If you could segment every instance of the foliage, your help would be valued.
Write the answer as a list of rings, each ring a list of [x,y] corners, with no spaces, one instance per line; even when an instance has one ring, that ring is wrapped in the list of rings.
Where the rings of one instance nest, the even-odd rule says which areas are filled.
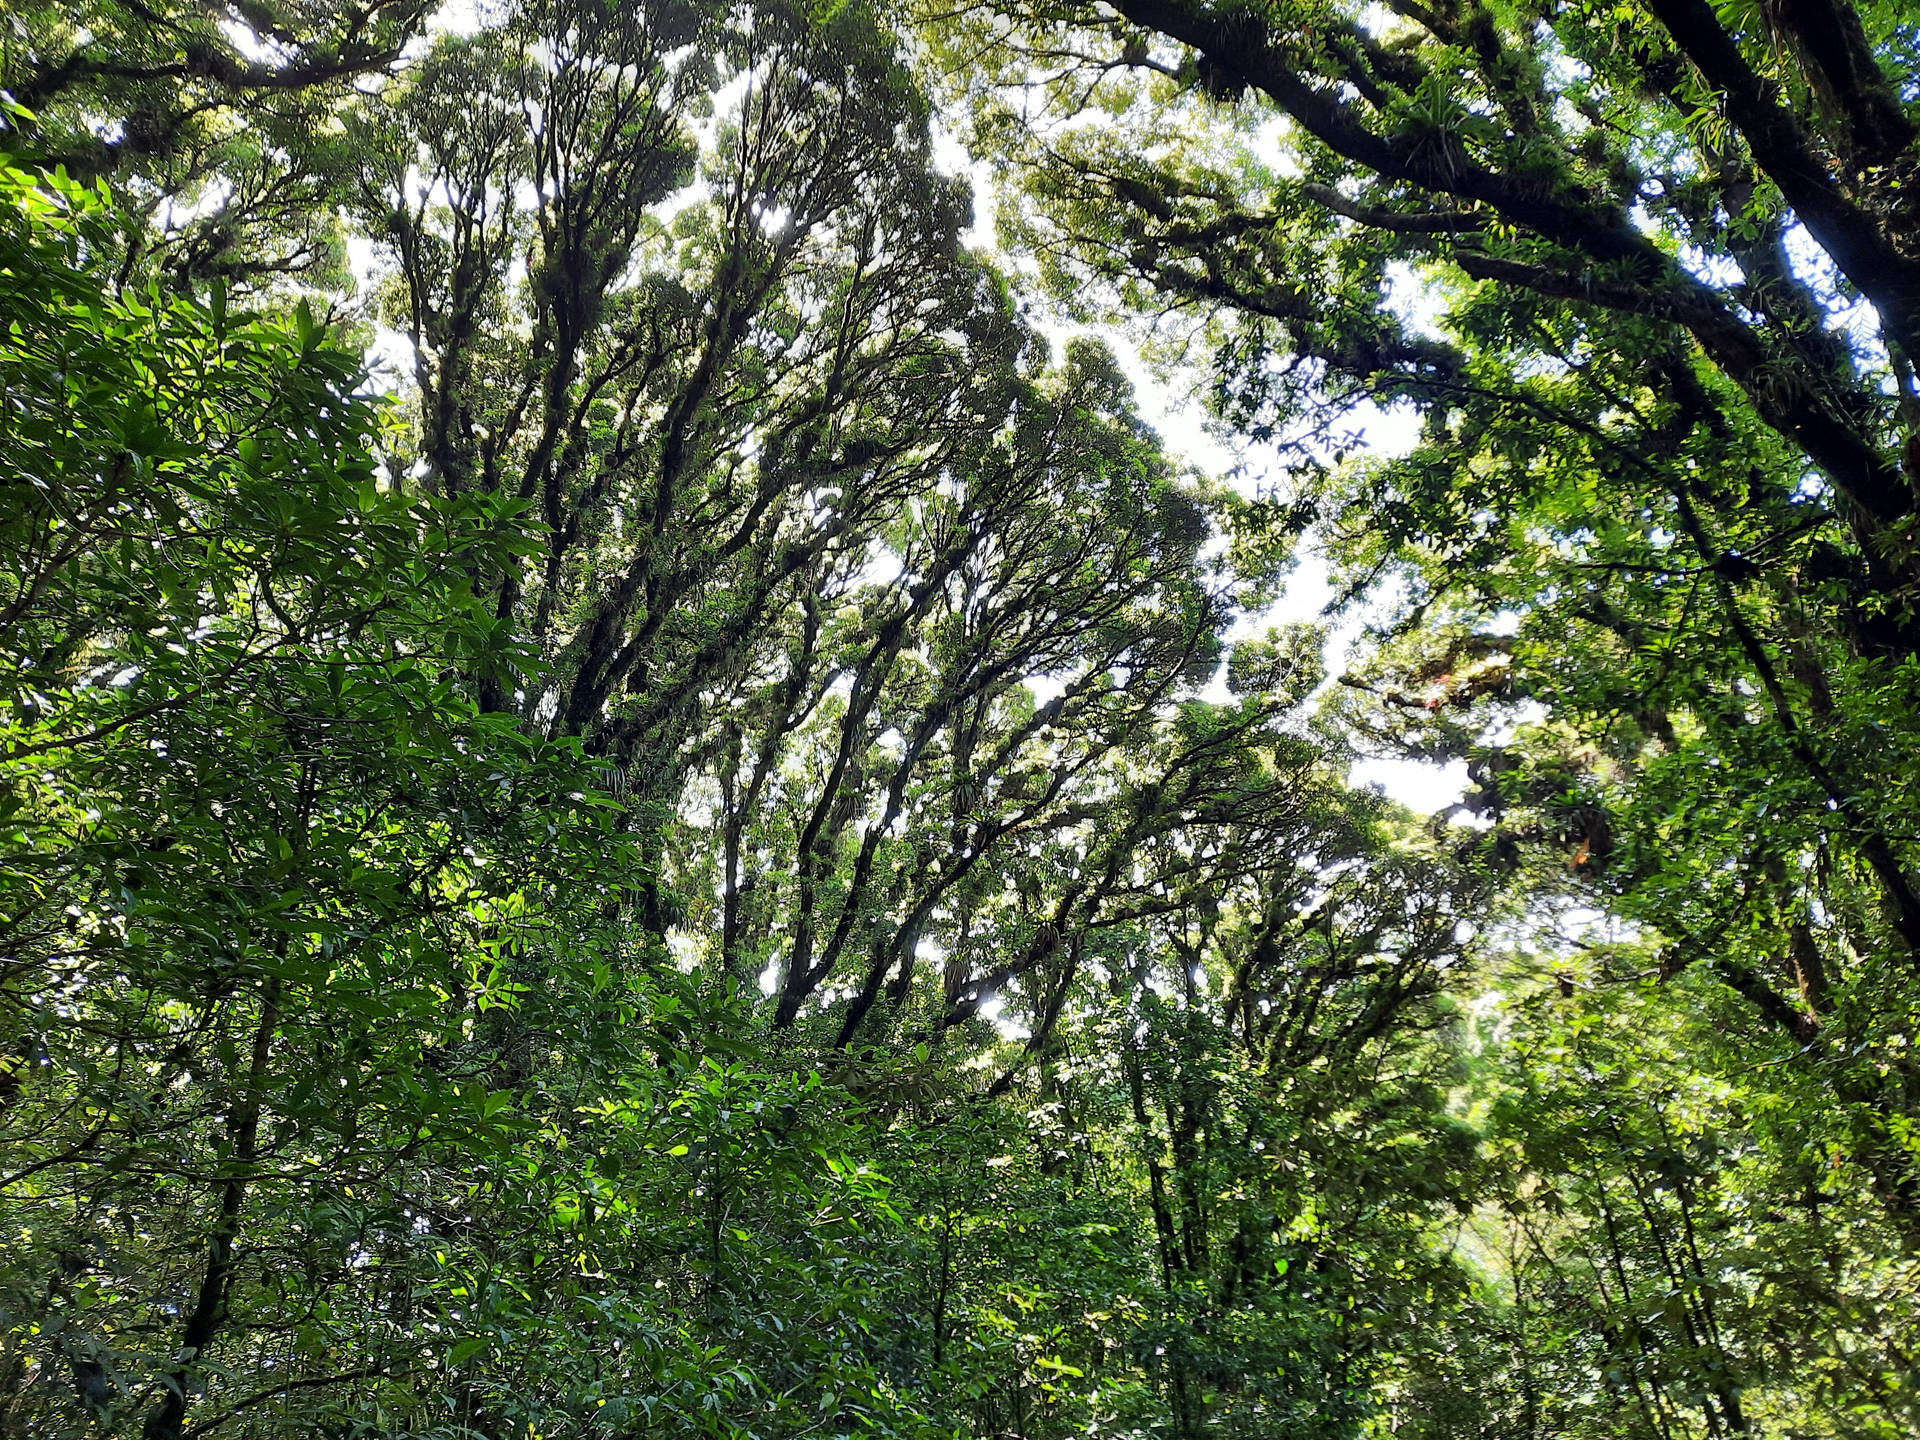
[[[1321,545],[1348,600],[1371,596],[1381,622],[1342,680],[1337,722],[1368,751],[1467,762],[1472,784],[1448,831],[1461,853],[1523,885],[1563,984],[1587,974],[1601,1015],[1627,987],[1675,1049],[1575,1073],[1519,1130],[1622,1126],[1604,1157],[1548,1149],[1498,1183],[1531,1191],[1559,1170],[1595,1166],[1554,1193],[1589,1226],[1648,1185],[1640,1140],[1606,1084],[1713,1098],[1708,1143],[1752,1125],[1757,1152],[1712,1151],[1696,1203],[1808,1215],[1755,1243],[1810,1257],[1820,1220],[1790,1195],[1810,1153],[1825,1153],[1874,1194],[1852,1254],[1912,1242],[1913,847],[1915,398],[1914,27],[1900,7],[1521,4],[1256,5],[1143,1],[1100,7],[1005,5],[928,15],[977,137],[1017,171],[1004,229],[1078,314],[1126,306],[1163,359],[1202,364],[1216,415],[1278,458],[1267,523]],[[1759,1361],[1762,1305],[1742,1313],[1738,1341],[1710,1341],[1706,1311],[1687,1311],[1689,1353],[1670,1368],[1651,1333],[1606,1311],[1639,1305],[1641,1280],[1595,1279],[1553,1346],[1641,1390],[1606,1430],[1851,1433],[1902,1427],[1904,1349],[1880,1323],[1904,1279],[1893,1261],[1859,1303],[1845,1281],[1785,1280],[1702,1244],[1697,1273],[1669,1268],[1668,1290],[1695,1306],[1705,1284],[1778,1285],[1827,1298],[1792,1324],[1803,1335],[1838,1328],[1857,1366],[1837,1393],[1817,1346]],[[1482,1421],[1564,1433],[1522,1357],[1511,1389],[1535,1397]],[[1506,1333],[1527,1344],[1518,1295],[1533,1260],[1502,1260]],[[1620,1247],[1659,1250],[1676,1221],[1664,1194]],[[1547,1272],[1561,1276],[1580,1230],[1534,1231]],[[1554,917],[1602,910],[1633,943],[1590,971],[1607,926]],[[1544,1046],[1589,1022],[1576,1012],[1547,1024]],[[1365,444],[1397,417],[1405,444]],[[1524,964],[1492,983],[1534,985]]]
[[[945,7],[520,0],[476,8],[27,6],[0,43],[8,142],[0,168],[0,699],[0,1435],[947,1437],[1884,1437],[1911,1432],[1919,1183],[1914,825],[1914,28],[1898,7],[1200,2]],[[1192,470],[1142,420],[1125,364],[1094,334],[1049,341],[1034,286],[1091,329],[1120,319],[1162,364],[1200,363],[1220,428],[1279,459],[1257,494]],[[1265,621],[1304,541],[1376,623],[1343,658],[1328,627]],[[1466,762],[1463,803],[1425,822],[1344,778],[1365,753]],[[974,250],[970,188],[938,162],[944,131],[998,168],[1002,255]]]

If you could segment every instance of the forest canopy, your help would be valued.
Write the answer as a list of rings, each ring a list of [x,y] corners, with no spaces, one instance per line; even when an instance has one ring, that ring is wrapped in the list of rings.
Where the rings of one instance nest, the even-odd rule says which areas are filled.
[[[0,40],[0,1436],[1037,1440],[1892,1440],[1920,1426],[1920,16],[1898,0],[621,0],[19,0]],[[1423,814],[1355,778],[1383,758],[1465,774],[1459,797]],[[1215,443],[1185,455],[1145,418],[1186,404]]]

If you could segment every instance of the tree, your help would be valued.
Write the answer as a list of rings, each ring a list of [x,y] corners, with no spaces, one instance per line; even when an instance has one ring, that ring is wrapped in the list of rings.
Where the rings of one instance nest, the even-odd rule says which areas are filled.
[[[662,942],[677,925],[719,940],[718,968],[745,983],[770,971],[777,1029],[833,993],[837,1044],[851,1045],[884,995],[896,1009],[912,991],[919,948],[938,942],[951,954],[940,1008],[914,1028],[960,1025],[1010,982],[1047,963],[1129,867],[1132,848],[1202,803],[1206,789],[1178,755],[1123,779],[1108,761],[1140,740],[1216,663],[1229,579],[1200,558],[1230,500],[1182,475],[1132,414],[1126,385],[1108,356],[1084,345],[1049,367],[993,272],[960,249],[965,194],[933,171],[925,105],[872,14],[850,7],[822,23],[775,6],[753,17],[533,6],[472,37],[446,39],[393,111],[369,106],[363,205],[394,258],[390,299],[414,349],[420,483],[442,495],[515,495],[533,507],[532,557],[474,577],[496,616],[547,661],[538,687],[501,673],[475,677],[482,702],[618,761],[631,820],[663,886],[640,919]],[[968,898],[1019,894],[1003,928]],[[683,117],[714,105],[703,135]]]
[[[1882,1436],[1907,1428],[1914,1163],[1911,630],[1901,301],[1910,34],[1897,15],[1641,11],[1209,7],[1178,0],[900,18],[872,7],[519,0],[471,14],[29,10],[0,62],[17,94],[0,209],[0,634],[7,678],[0,847],[0,1431],[4,1434],[889,1437]],[[1026,258],[1069,310],[1153,312],[1153,355],[1205,354],[1217,419],[1287,460],[1285,487],[1250,497],[1183,464],[1142,421],[1122,365],[1093,337],[1050,345],[1034,322]],[[966,59],[973,138],[1010,176],[1009,264],[967,249],[969,187],[940,169],[925,58]],[[1304,534],[1386,617],[1331,680],[1324,626],[1259,627]],[[1467,759],[1474,786],[1454,812],[1424,822],[1342,779],[1364,751]],[[1367,405],[1419,415],[1410,448],[1352,456]],[[351,240],[367,296],[324,261]]]
[[[875,1299],[897,1285],[884,1184],[857,1155],[877,1096],[767,1064],[749,1005],[770,937],[794,947],[763,1023],[850,1049],[866,1024],[907,1050],[964,1028],[968,1052],[1000,1053],[982,1009],[1011,999],[1036,1022],[992,1089],[1003,1094],[1053,1042],[1089,947],[1258,864],[1258,838],[1311,825],[1314,752],[1283,732],[1306,687],[1308,639],[1238,672],[1246,699],[1221,708],[1190,699],[1216,662],[1227,582],[1201,559],[1223,500],[1177,470],[1135,418],[1113,362],[1093,346],[1046,365],[989,272],[957,251],[958,207],[897,135],[921,112],[858,15],[838,31],[774,13],[715,48],[747,78],[741,129],[714,128],[715,157],[764,167],[687,216],[648,283],[612,263],[587,292],[577,248],[522,287],[498,249],[473,313],[532,298],[532,325],[450,323],[430,293],[434,245],[458,252],[490,223],[535,245],[611,244],[566,211],[610,183],[626,261],[645,260],[655,174],[685,181],[679,136],[625,91],[635,30],[579,28],[580,68],[513,28],[445,42],[400,104],[485,106],[538,84],[543,117],[578,83],[584,135],[632,139],[629,170],[570,172],[525,224],[416,206],[386,217],[420,345],[421,465],[306,308],[281,325],[161,289],[115,293],[112,201],[59,175],[9,169],[10,426],[13,815],[7,1204],[23,1241],[7,1263],[11,1424],[134,1427],[157,1438],[231,1427],[587,1427],[607,1407],[699,1433],[819,1424],[813,1389],[910,1434],[944,1403],[923,1375],[904,1386],[872,1342]],[[830,127],[872,126],[873,176],[814,171],[789,247],[763,184],[813,156],[788,131],[796,109]],[[489,142],[471,107],[420,130],[443,154]],[[710,918],[706,975],[683,980],[666,941]],[[481,407],[513,393],[543,428],[476,428]],[[704,779],[723,795],[710,824],[678,812]],[[464,193],[520,203],[515,171]],[[618,509],[650,498],[663,509],[636,536]],[[692,905],[718,854],[735,883]],[[821,1349],[795,1355],[789,1330],[825,1326]],[[923,944],[937,938],[955,958],[929,975]],[[519,365],[518,391],[477,382]],[[747,899],[749,862],[774,882]]]
[[[520,1119],[491,1100],[512,1061],[488,1043],[488,1014],[519,1006],[510,957],[554,944],[570,966],[592,921],[575,914],[563,944],[548,930],[554,877],[603,889],[625,875],[580,787],[580,761],[476,713],[451,681],[493,642],[462,574],[502,533],[498,506],[411,500],[383,480],[369,451],[380,413],[358,393],[359,357],[327,342],[305,311],[284,324],[166,297],[114,298],[85,264],[112,240],[109,202],[74,182],[0,169],[9,309],[5,355],[7,755],[4,1201],[12,1243],[5,1283],[11,1426],[95,1420],[178,1437],[197,1404],[234,1413],[299,1390],[403,1375],[425,1352],[418,1335],[379,1342],[333,1364],[347,1279],[414,1234],[422,1168],[457,1139],[473,1156],[508,1142]],[[262,1364],[296,1381],[263,1385]]]
[[[108,244],[123,283],[134,276],[160,275],[172,290],[224,281],[238,293],[308,283],[337,286],[346,281],[344,238],[336,217],[348,157],[336,114],[346,99],[384,84],[420,36],[433,6],[422,0],[376,0],[352,6],[248,0],[214,6],[107,2],[97,5],[29,4],[12,8],[10,30],[0,42],[0,86],[17,106],[4,148],[23,162],[90,180],[110,178],[122,226]]]
[[[1782,1050],[1777,1078],[1752,1081],[1744,1060],[1689,1025],[1693,1065],[1781,1122],[1762,1143],[1782,1175],[1810,1145],[1832,1145],[1874,1193],[1881,1223],[1909,1230],[1914,1169],[1910,1148],[1913,904],[1911,465],[1914,220],[1904,198],[1913,162],[1913,28],[1896,9],[1522,6],[986,6],[931,17],[977,111],[975,142],[1018,166],[1005,232],[1083,316],[1115,301],[1148,319],[1162,355],[1205,357],[1218,416],[1283,459],[1271,523],[1318,534],[1352,596],[1385,593],[1392,614],[1346,676],[1340,712],[1357,743],[1473,767],[1462,840],[1527,885],[1543,915],[1567,902],[1599,906],[1644,928],[1643,974],[1607,969],[1597,984],[1664,983],[1662,1016],[1698,1014]],[[1418,437],[1404,453],[1349,458],[1369,405],[1419,416]],[[1810,1359],[1770,1370],[1768,1385],[1818,1387]],[[1603,1183],[1627,1185],[1637,1160],[1616,1154]]]
[[[1426,428],[1412,455],[1302,492],[1361,571],[1400,564],[1417,585],[1410,606],[1486,617],[1516,609],[1556,634],[1569,626],[1640,663],[1619,693],[1684,693],[1707,712],[1729,671],[1755,689],[1801,788],[1847,854],[1874,876],[1894,945],[1911,950],[1920,929],[1904,835],[1906,795],[1870,784],[1858,725],[1897,691],[1913,642],[1904,533],[1913,507],[1903,448],[1912,413],[1909,214],[1897,195],[1914,134],[1885,71],[1911,66],[1911,37],[1890,14],[1783,12],[1775,45],[1756,31],[1728,32],[1705,8],[1663,5],[1596,19],[1582,6],[1505,10],[1412,7],[1376,24],[1325,6],[1294,28],[1261,11],[1191,6],[1008,13],[1070,58],[1052,86],[1146,115],[1162,104],[1193,115],[1245,93],[1285,118],[1286,164],[1200,158],[1188,144],[1139,147],[1128,133],[1083,125],[1034,160],[1035,242],[1067,273],[1108,277],[1131,301],[1204,308],[1218,317],[1220,406],[1255,436],[1303,438],[1289,428],[1360,399],[1417,406]],[[1664,596],[1710,653],[1675,666],[1643,617]],[[1553,704],[1563,684],[1528,672],[1518,682]],[[1831,313],[1859,301],[1875,316],[1839,330]],[[1431,321],[1406,311],[1413,285],[1428,285]],[[1825,262],[1794,260],[1795,247],[1817,247]],[[1240,101],[1227,130],[1254,123]],[[1593,687],[1596,665],[1567,666]]]

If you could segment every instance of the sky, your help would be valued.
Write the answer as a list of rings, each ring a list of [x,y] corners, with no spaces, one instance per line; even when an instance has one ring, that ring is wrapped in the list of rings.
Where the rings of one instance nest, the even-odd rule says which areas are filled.
[[[1119,326],[1074,325],[1048,313],[1042,297],[1032,296],[1028,318],[1052,341],[1057,355],[1067,339],[1084,335],[1102,340],[1114,354],[1133,382],[1139,411],[1173,453],[1210,475],[1232,475],[1248,493],[1264,487],[1268,477],[1262,463],[1274,457],[1255,448],[1239,451],[1225,442],[1191,390],[1154,372]],[[1464,760],[1441,765],[1397,758],[1367,758],[1354,762],[1348,775],[1350,784],[1378,786],[1386,795],[1420,814],[1432,814],[1456,804],[1464,794],[1468,776]],[[1334,595],[1326,562],[1308,537],[1278,602],[1263,612],[1244,616],[1232,633],[1250,637],[1274,625],[1328,620],[1322,611]],[[963,237],[970,246],[992,255],[999,252],[992,219],[996,206],[995,176],[991,167],[975,161],[950,134],[936,132],[936,163],[950,173],[967,175],[974,188],[975,226]],[[1373,410],[1358,427],[1366,449],[1375,454],[1405,453],[1415,442],[1416,417]],[[1344,670],[1365,619],[1349,615],[1331,627],[1326,658],[1329,676]]]
[[[1052,340],[1057,354],[1067,339],[1084,334],[1104,341],[1132,380],[1141,417],[1155,428],[1171,452],[1212,476],[1230,476],[1248,492],[1267,487],[1263,461],[1273,461],[1272,453],[1230,448],[1188,386],[1168,380],[1145,363],[1119,323],[1090,327],[1048,315],[1043,297],[1030,296],[1029,319]],[[1351,765],[1350,784],[1378,786],[1386,795],[1419,813],[1432,814],[1459,802],[1468,780],[1464,761],[1441,765],[1394,758],[1365,758]],[[1252,637],[1275,625],[1328,620],[1322,611],[1333,595],[1327,565],[1308,537],[1278,601],[1262,613],[1244,615],[1231,634]],[[948,172],[967,176],[973,186],[975,223],[965,242],[991,255],[999,253],[993,222],[996,200],[994,171],[973,159],[951,134],[935,129],[936,163]],[[1359,427],[1365,447],[1375,453],[1403,451],[1414,443],[1414,417],[1375,411]],[[395,382],[411,368],[411,355],[404,336],[379,326],[371,355]],[[1336,677],[1345,667],[1365,619],[1348,615],[1331,626],[1326,657],[1327,673]],[[455,0],[436,15],[435,29],[465,32],[477,24],[475,0]],[[349,241],[349,262],[364,290],[373,279],[380,263],[366,242]]]
[[[1132,377],[1141,414],[1156,429],[1170,449],[1208,473],[1222,474],[1242,465],[1249,489],[1263,481],[1258,452],[1238,456],[1209,431],[1208,419],[1196,397],[1167,385],[1148,368],[1121,336],[1102,334]],[[1468,777],[1464,760],[1441,765],[1404,759],[1370,758],[1355,762],[1349,773],[1349,784],[1378,786],[1391,798],[1420,813],[1428,815],[1458,803],[1464,793]],[[1325,560],[1308,539],[1277,603],[1262,613],[1247,616],[1235,629],[1240,635],[1256,634],[1273,625],[1327,620],[1323,610],[1334,594]],[[1413,444],[1413,421],[1407,416],[1374,412],[1359,427],[1367,448],[1376,453],[1402,453]],[[1365,619],[1351,615],[1332,625],[1326,655],[1328,674],[1336,675],[1345,668]]]

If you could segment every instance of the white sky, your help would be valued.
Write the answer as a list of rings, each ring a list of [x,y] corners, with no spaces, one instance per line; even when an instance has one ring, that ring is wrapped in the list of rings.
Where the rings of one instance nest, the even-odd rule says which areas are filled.
[[[1119,326],[1081,326],[1049,321],[1038,297],[1029,297],[1038,313],[1029,316],[1056,346],[1075,334],[1087,334],[1105,341],[1133,381],[1140,415],[1159,432],[1171,452],[1213,476],[1239,469],[1246,489],[1265,488],[1259,450],[1235,453],[1211,429],[1198,399],[1164,382],[1143,361]],[[1458,802],[1464,792],[1467,771],[1463,761],[1442,766],[1406,760],[1364,759],[1350,767],[1350,784],[1374,785],[1412,810],[1429,814]],[[1321,612],[1333,595],[1325,561],[1306,544],[1278,602],[1262,613],[1245,616],[1233,633],[1253,636],[1273,625],[1326,619]],[[949,134],[936,133],[936,159],[941,169],[970,177],[975,194],[975,225],[963,238],[968,245],[991,254],[997,250],[992,218],[996,200],[993,170],[974,161]],[[1402,451],[1413,443],[1414,417],[1376,413],[1359,428],[1369,449]],[[411,369],[411,354],[403,336],[379,326],[371,358],[388,372],[388,384]],[[1363,621],[1350,616],[1332,628],[1326,658],[1330,675],[1343,669]],[[467,30],[475,24],[475,0],[456,0],[436,17],[436,29]],[[357,237],[349,241],[349,263],[364,289],[376,268],[372,246]]]
[[[1164,382],[1145,364],[1120,326],[1085,326],[1049,320],[1040,297],[1033,296],[1030,318],[1054,343],[1057,353],[1064,340],[1082,334],[1102,340],[1113,352],[1134,384],[1140,415],[1159,433],[1171,452],[1209,474],[1224,475],[1239,467],[1245,489],[1266,488],[1259,449],[1237,453],[1211,431],[1207,415],[1196,397]],[[1350,766],[1349,783],[1379,787],[1391,798],[1420,813],[1431,814],[1459,802],[1468,779],[1464,760],[1441,765],[1402,759],[1363,759]],[[1254,636],[1272,625],[1325,620],[1322,610],[1334,595],[1325,560],[1308,544],[1303,546],[1280,599],[1266,611],[1244,617],[1233,633]],[[935,138],[936,164],[950,173],[967,175],[974,188],[975,223],[962,239],[972,248],[993,254],[998,248],[992,219],[996,203],[993,168],[974,161],[953,137],[940,131]],[[1416,417],[1375,411],[1358,426],[1368,450],[1402,454],[1415,442]],[[1364,620],[1350,616],[1333,627],[1325,657],[1330,675],[1344,668]]]

